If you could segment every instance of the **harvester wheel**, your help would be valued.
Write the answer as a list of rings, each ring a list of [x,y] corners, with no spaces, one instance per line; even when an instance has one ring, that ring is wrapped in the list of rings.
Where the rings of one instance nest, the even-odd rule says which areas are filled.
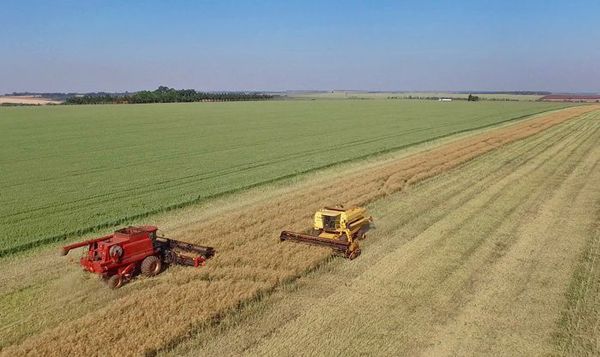
[[[158,257],[154,256],[148,256],[142,261],[141,266],[141,272],[146,276],[151,277],[156,275],[160,272],[162,267],[162,263],[160,259]]]
[[[116,274],[108,278],[107,283],[108,287],[111,289],[116,289],[122,286],[123,282],[122,276],[118,274]]]

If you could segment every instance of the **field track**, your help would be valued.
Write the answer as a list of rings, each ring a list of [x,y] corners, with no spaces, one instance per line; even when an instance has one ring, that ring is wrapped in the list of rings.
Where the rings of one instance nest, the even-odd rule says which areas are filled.
[[[496,353],[511,345],[519,355],[550,351],[561,343],[567,350],[571,334],[566,334],[555,345],[545,333],[553,329],[562,310],[563,297],[578,259],[598,217],[598,179],[600,123],[596,106],[569,108],[456,141],[433,149],[371,167],[368,172],[359,172],[286,191],[285,195],[227,212],[204,222],[180,222],[180,229],[171,231],[175,237],[215,246],[219,253],[204,270],[173,268],[154,279],[140,279],[117,292],[108,292],[95,280],[81,275],[73,258],[69,264],[49,253],[41,253],[34,265],[27,257],[10,259],[0,263],[8,266],[0,280],[0,312],[4,353],[70,354],[167,351],[179,344],[182,351],[198,342],[189,335],[208,333],[204,325],[221,321],[227,313],[270,293],[277,299],[277,287],[330,264],[332,272],[306,276],[306,293],[296,298],[286,295],[285,303],[275,303],[270,311],[281,318],[256,320],[257,331],[267,336],[261,344],[252,344],[254,334],[225,345],[227,334],[243,333],[232,328],[203,352],[281,354],[310,346],[315,336],[328,337],[326,347],[358,353],[390,346],[380,353]],[[328,250],[277,243],[277,234],[282,228],[305,229],[311,213],[323,204],[368,204],[377,218],[377,228],[365,244],[364,255],[354,262],[328,261]],[[480,344],[485,335],[493,342]],[[444,173],[462,164],[461,170]],[[298,308],[285,310],[289,303]],[[444,174],[420,184],[425,179]],[[306,311],[301,317],[295,311]]]
[[[5,104],[14,104],[35,105],[58,104],[60,104],[60,101],[53,100],[45,98],[28,96],[0,96],[0,105]]]

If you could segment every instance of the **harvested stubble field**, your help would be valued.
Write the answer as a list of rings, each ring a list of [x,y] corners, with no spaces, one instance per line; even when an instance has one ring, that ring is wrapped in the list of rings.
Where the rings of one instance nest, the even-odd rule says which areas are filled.
[[[0,227],[0,256],[102,228],[110,227],[171,208],[177,208],[209,198],[346,161],[391,150],[455,133],[505,122],[531,114],[562,107],[566,104],[530,103],[445,103],[410,101],[396,102],[383,100],[363,101],[325,101],[287,101],[140,105],[60,106],[37,108],[0,108]]]
[[[300,351],[396,354],[480,354],[597,353],[598,299],[598,260],[596,256],[600,207],[598,184],[600,177],[600,107],[578,107],[542,115],[495,130],[458,139],[440,147],[339,172],[283,187],[218,209],[186,213],[170,219],[169,231],[174,237],[217,247],[218,254],[205,269],[172,268],[154,279],[139,279],[117,291],[107,291],[96,279],[80,272],[73,256],[68,263],[46,250],[0,260],[4,274],[0,278],[0,333],[4,355],[35,354],[143,353],[264,354],[278,355]],[[368,204],[376,219],[376,228],[363,244],[363,255],[353,262],[330,258],[326,249],[278,243],[277,234],[282,228],[304,229],[310,221],[310,213],[323,204]]]

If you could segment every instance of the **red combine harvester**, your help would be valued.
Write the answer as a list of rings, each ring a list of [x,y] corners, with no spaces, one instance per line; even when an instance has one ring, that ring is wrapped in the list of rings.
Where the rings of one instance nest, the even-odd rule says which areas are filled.
[[[158,228],[154,226],[130,226],[116,231],[112,234],[98,238],[68,245],[62,248],[61,254],[65,255],[72,249],[87,246],[87,250],[81,258],[80,263],[85,270],[101,275],[106,281],[110,288],[119,288],[125,282],[131,279],[134,274],[139,271],[146,276],[154,276],[161,272],[163,263],[184,265],[197,267],[205,265],[205,260],[213,256],[215,252],[213,248],[191,244],[158,236],[157,232]]]

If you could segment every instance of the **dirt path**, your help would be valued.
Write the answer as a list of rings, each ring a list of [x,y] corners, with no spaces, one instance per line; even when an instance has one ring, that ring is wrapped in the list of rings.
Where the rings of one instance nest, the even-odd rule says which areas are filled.
[[[200,350],[208,354],[237,355],[292,355],[304,351],[317,351],[321,355],[358,354],[398,355],[531,355],[572,353],[576,355],[597,354],[598,304],[593,269],[595,250],[587,254],[578,281],[586,290],[569,306],[569,324],[559,324],[562,311],[567,304],[567,292],[583,248],[597,246],[597,227],[600,210],[600,112],[584,120],[574,121],[529,140],[513,144],[471,162],[462,168],[423,183],[404,194],[396,194],[370,205],[377,219],[377,230],[371,234],[360,259],[350,263],[336,262],[328,269],[308,276],[241,312],[239,317],[224,321],[221,330],[205,329],[170,353],[179,355]],[[555,335],[564,329],[579,343],[556,344]],[[577,326],[587,339],[576,333]]]
[[[60,104],[63,102],[50,99],[40,97],[26,96],[0,96],[0,105],[5,104],[14,104],[37,105],[56,104]]]
[[[588,157],[580,153],[598,141],[597,120],[568,120],[594,110],[598,107],[576,107],[545,115],[486,133],[464,138],[438,148],[370,167],[368,172],[360,172],[286,189],[284,195],[268,195],[268,199],[237,207],[212,218],[188,218],[176,223],[180,228],[171,231],[175,237],[216,246],[218,254],[204,270],[173,268],[153,279],[140,279],[116,292],[108,292],[96,280],[81,274],[74,260],[66,269],[64,261],[47,253],[41,254],[41,261],[30,267],[30,256],[9,261],[10,268],[0,280],[1,319],[6,328],[0,329],[5,354],[39,353],[60,355],[104,352],[110,354],[153,352],[168,349],[186,340],[191,333],[201,332],[207,323],[222,321],[232,311],[272,292],[276,288],[305,275],[328,261],[329,250],[278,244],[276,237],[282,228],[303,229],[310,220],[310,213],[320,206],[333,203],[364,204],[377,201],[372,207],[378,220],[377,239],[367,243],[368,254],[350,265],[336,261],[326,265],[347,270],[345,278],[331,277],[339,284],[351,280],[348,291],[357,293],[347,300],[317,301],[305,316],[323,325],[314,329],[331,337],[330,347],[344,346],[351,351],[366,351],[391,337],[397,342],[395,352],[402,348],[407,352],[423,351],[423,346],[452,350],[453,346],[433,344],[435,336],[442,336],[444,324],[457,308],[471,301],[463,291],[471,280],[478,282],[473,272],[488,276],[480,262],[494,258],[498,248],[514,244],[515,219],[527,230],[527,215],[546,202],[547,189],[557,187],[579,165],[570,158]],[[411,194],[399,197],[393,193],[411,189],[411,185],[466,163],[467,175],[460,170],[442,180],[436,180],[425,196]],[[295,331],[289,343],[270,351],[275,352],[295,347],[294,342],[311,344],[308,331],[296,331],[285,321],[282,330],[269,332],[275,342],[279,333]],[[372,336],[358,347],[338,333],[341,321],[346,326],[359,326],[363,336]],[[515,143],[493,155],[500,155],[483,166],[472,164],[471,159],[510,143],[546,131],[531,140]],[[399,314],[393,321],[368,329],[368,319],[380,315]],[[389,294],[412,300],[388,303]],[[269,342],[264,343],[252,351],[269,351]],[[318,319],[324,311],[332,311],[327,321]],[[329,302],[339,303],[340,309],[330,309]],[[497,200],[508,194],[511,200]],[[378,310],[383,304],[391,309]],[[431,310],[439,302],[440,310]],[[366,270],[373,265],[378,270]]]

